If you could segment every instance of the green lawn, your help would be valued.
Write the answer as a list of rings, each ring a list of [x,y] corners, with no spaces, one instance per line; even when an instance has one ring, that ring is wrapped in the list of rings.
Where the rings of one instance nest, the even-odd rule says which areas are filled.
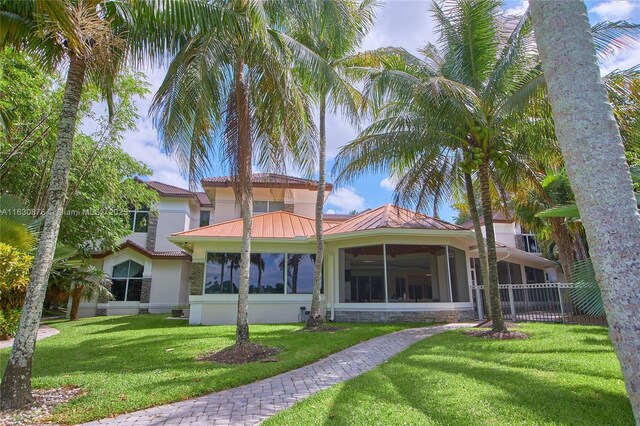
[[[54,411],[54,421],[64,423],[76,423],[183,399],[252,382],[302,366],[359,342],[380,335],[417,325],[413,324],[345,324],[347,329],[331,333],[317,333],[299,332],[301,325],[251,325],[251,335],[253,342],[281,348],[277,362],[263,362],[234,366],[199,362],[194,359],[205,352],[218,350],[233,343],[235,336],[235,326],[188,326],[186,321],[165,319],[166,314],[116,317],[100,317],[71,322],[59,320],[47,323],[62,332],[58,335],[38,342],[34,364],[33,386],[37,388],[51,388],[69,384],[82,386],[87,394],[58,407]],[[0,350],[0,367],[4,368],[10,349]]]
[[[312,425],[325,424],[350,425],[633,425],[634,421],[617,360],[612,350],[605,328],[593,326],[526,324],[520,328],[531,336],[529,340],[496,341],[464,336],[461,331],[448,332],[419,342],[371,372],[322,392],[269,419],[265,425]]]

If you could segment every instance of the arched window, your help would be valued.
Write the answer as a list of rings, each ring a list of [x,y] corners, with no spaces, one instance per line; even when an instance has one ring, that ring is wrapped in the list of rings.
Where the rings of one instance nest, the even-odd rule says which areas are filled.
[[[144,267],[141,265],[131,260],[129,260],[113,267],[111,292],[115,297],[115,301],[140,301],[141,295],[142,280]]]

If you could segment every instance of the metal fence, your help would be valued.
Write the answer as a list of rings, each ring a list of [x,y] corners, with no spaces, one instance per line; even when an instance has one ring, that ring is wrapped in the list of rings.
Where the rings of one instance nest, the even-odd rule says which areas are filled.
[[[594,316],[586,314],[573,304],[571,294],[575,284],[567,283],[542,283],[538,284],[499,284],[501,305],[504,318],[513,322],[524,321],[551,322],[581,324],[606,325],[606,318],[602,316]],[[484,319],[485,306],[484,295],[484,286],[473,286],[473,301],[475,313],[478,319]]]

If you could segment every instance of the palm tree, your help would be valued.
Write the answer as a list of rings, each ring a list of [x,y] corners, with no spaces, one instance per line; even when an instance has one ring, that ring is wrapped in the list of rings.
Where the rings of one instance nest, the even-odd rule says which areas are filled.
[[[249,342],[248,303],[252,217],[252,168],[255,163],[264,170],[281,170],[289,155],[295,155],[301,167],[307,167],[312,157],[307,151],[312,148],[314,128],[307,99],[293,73],[295,56],[307,63],[314,62],[306,50],[280,30],[286,29],[287,20],[298,13],[296,3],[273,1],[247,1],[224,3],[228,11],[237,17],[239,24],[236,29],[203,28],[188,39],[171,63],[166,76],[153,101],[152,112],[165,150],[176,157],[192,185],[205,173],[213,152],[219,150],[221,159],[230,169],[237,201],[240,205],[243,223],[236,335],[236,346]]]
[[[68,69],[62,109],[59,120],[58,136],[48,200],[48,208],[31,276],[30,283],[18,330],[0,389],[0,409],[16,408],[31,403],[31,363],[46,287],[49,270],[51,266],[67,190],[72,146],[80,97],[87,74],[104,76],[110,64],[107,58],[115,59],[117,53],[122,50],[122,38],[117,28],[112,27],[113,10],[100,10],[95,2],[81,2],[74,4],[65,1],[51,2],[26,1],[22,2],[3,1],[0,5],[0,23],[5,29],[0,37],[0,48],[12,47],[26,50],[48,69],[58,68],[68,60]],[[118,69],[108,69],[116,74]],[[113,61],[115,68],[120,61]]]
[[[177,46],[196,25],[205,26],[215,25],[224,20],[218,8],[196,0],[185,2],[166,0],[160,2],[140,0],[124,3],[113,0],[58,0],[54,1],[32,0],[17,1],[1,0],[0,7],[0,49],[9,47],[24,51],[35,58],[46,71],[68,69],[58,126],[57,145],[52,167],[45,221],[40,237],[30,283],[18,330],[0,389],[0,409],[16,408],[31,403],[31,365],[37,331],[66,197],[73,140],[80,98],[86,81],[91,80],[99,87],[105,96],[110,113],[113,107],[111,93],[114,81],[129,58],[136,63],[162,60],[167,50]]]
[[[314,269],[314,282],[312,300],[307,328],[318,328],[324,321],[320,308],[320,298],[323,256],[324,252],[323,223],[323,209],[325,198],[326,172],[326,118],[327,110],[334,112],[338,110],[355,124],[357,122],[362,104],[362,97],[345,73],[351,58],[363,38],[372,26],[377,6],[376,0],[366,0],[358,3],[350,0],[321,0],[306,3],[302,19],[292,32],[292,37],[308,49],[324,67],[309,73],[303,68],[301,77],[317,99],[317,106],[319,111],[318,186],[315,215],[316,237],[316,261]]]
[[[420,58],[402,49],[388,48],[367,54],[373,64],[378,66],[370,70],[366,91],[378,110],[375,122],[361,133],[357,139],[343,148],[336,162],[342,178],[348,179],[366,171],[390,170],[400,179],[396,189],[396,200],[414,202],[419,210],[434,207],[436,215],[438,205],[457,191],[472,195],[472,176],[476,176],[480,182],[481,208],[486,230],[486,244],[488,270],[485,288],[489,287],[491,312],[494,331],[505,331],[499,299],[492,199],[497,195],[503,199],[504,191],[498,173],[511,154],[509,150],[515,117],[513,112],[528,99],[527,94],[540,83],[536,57],[532,52],[533,40],[530,21],[526,15],[519,18],[504,16],[499,2],[490,0],[457,0],[433,5],[434,15],[438,24],[441,49],[429,44],[422,49]],[[482,241],[478,220],[474,217],[479,248]],[[476,205],[471,199],[469,205]]]
[[[113,296],[106,287],[111,284],[111,280],[104,271],[86,263],[82,260],[78,259],[73,259],[54,263],[49,279],[49,283],[48,287],[51,297],[60,302],[65,302],[71,297],[71,307],[69,312],[70,320],[74,321],[78,319],[78,315],[79,305],[82,300],[95,300],[99,298],[113,299]]]
[[[600,75],[593,38],[590,33],[586,7],[582,1],[570,0],[559,2],[551,0],[533,0],[531,4],[536,39],[543,66],[555,123],[555,129],[586,233],[594,268],[602,293],[612,342],[620,363],[636,421],[640,423],[640,331],[637,325],[637,308],[640,304],[640,263],[637,256],[640,251],[640,218],[620,133]]]

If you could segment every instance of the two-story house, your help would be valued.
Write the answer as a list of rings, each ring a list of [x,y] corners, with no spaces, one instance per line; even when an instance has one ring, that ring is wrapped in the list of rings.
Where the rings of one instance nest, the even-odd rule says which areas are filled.
[[[476,281],[476,256],[474,231],[389,204],[354,215],[324,215],[325,255],[323,266],[322,305],[329,319],[351,321],[435,320],[458,320],[474,316],[472,286]],[[239,264],[242,222],[230,177],[215,177],[202,180],[203,192],[194,192],[157,182],[146,182],[160,194],[154,214],[147,211],[131,211],[132,233],[116,252],[96,254],[93,262],[112,276],[114,300],[82,303],[81,315],[101,315],[167,312],[175,305],[190,305],[189,318],[191,324],[234,324],[239,282]],[[272,174],[256,174],[253,178],[254,194],[249,309],[249,322],[296,322],[302,319],[311,302],[315,256],[315,227],[314,214],[317,183],[309,180]],[[505,267],[509,282],[525,282],[546,280],[545,273],[555,265],[538,255],[518,248],[512,245],[500,244],[501,272]],[[325,189],[328,197],[333,185],[328,184]]]

